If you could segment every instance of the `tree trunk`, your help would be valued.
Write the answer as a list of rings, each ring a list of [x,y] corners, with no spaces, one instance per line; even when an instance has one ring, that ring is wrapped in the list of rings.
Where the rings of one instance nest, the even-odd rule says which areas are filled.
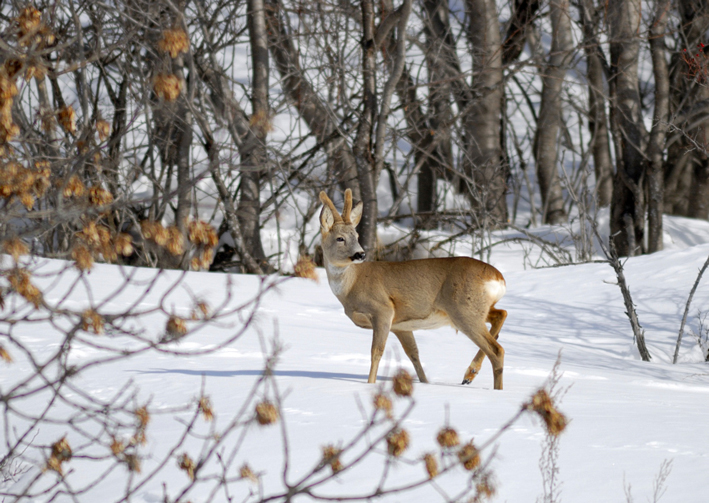
[[[594,5],[594,0],[583,0],[581,16],[584,36],[584,48],[587,64],[587,77],[589,92],[589,129],[591,133],[590,147],[593,154],[595,178],[595,193],[598,205],[605,208],[611,204],[613,181],[613,173],[606,108],[607,97],[604,90],[605,84],[602,54],[597,33],[600,20],[599,12]]]
[[[540,0],[515,0],[514,9],[509,24],[503,44],[502,59],[504,66],[518,59],[524,47],[527,37],[527,28],[534,19],[540,7]]]
[[[253,258],[263,266],[267,262],[260,236],[260,180],[268,161],[266,150],[266,136],[271,127],[268,100],[269,64],[268,39],[266,29],[264,0],[248,0],[248,28],[250,40],[252,69],[252,113],[250,123],[253,134],[248,136],[241,152],[240,181],[240,196],[237,209],[239,223],[244,239],[246,249]]]
[[[643,251],[644,223],[644,212],[643,184],[646,167],[644,155],[646,136],[642,120],[638,78],[639,32],[641,17],[641,0],[617,0],[608,4],[608,13],[610,32],[611,62],[611,92],[614,129],[613,133],[616,147],[616,173],[613,184],[613,196],[611,206],[611,232],[617,252],[621,256],[632,256]]]
[[[500,137],[502,85],[502,53],[499,20],[494,0],[466,0],[468,20],[467,35],[473,50],[473,81],[471,101],[463,112],[464,129],[466,135],[464,169],[466,174],[472,182],[469,193],[478,226],[485,228],[506,226],[508,216],[506,203],[507,177],[508,169],[502,164]]]
[[[360,238],[360,243],[371,257],[376,247],[376,227],[378,212],[376,189],[375,160],[372,155],[372,134],[374,118],[377,109],[376,98],[376,50],[374,38],[374,8],[372,0],[362,0],[361,4],[362,14],[362,37],[361,41],[362,57],[362,77],[363,85],[362,89],[363,101],[353,149],[363,204],[362,218],[358,227]]]
[[[663,227],[662,223],[663,207],[663,157],[669,112],[669,73],[666,59],[665,36],[670,0],[656,0],[654,18],[649,33],[655,83],[655,103],[652,128],[648,144],[648,155],[650,159],[648,175],[648,252],[652,253],[663,249]]]
[[[572,56],[574,43],[572,39],[568,0],[552,0],[550,4],[550,13],[552,24],[552,43],[547,64],[542,77],[543,84],[542,99],[534,142],[534,152],[543,208],[543,222],[551,224],[566,222],[568,217],[564,208],[564,203],[557,163],[557,153],[558,137],[562,119],[561,97],[567,68]]]

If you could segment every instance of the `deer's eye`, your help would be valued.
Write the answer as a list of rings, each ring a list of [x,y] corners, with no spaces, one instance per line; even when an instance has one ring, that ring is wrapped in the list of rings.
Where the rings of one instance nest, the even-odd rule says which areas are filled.
[[[345,239],[343,237],[339,237],[335,240],[338,242],[345,242]]]

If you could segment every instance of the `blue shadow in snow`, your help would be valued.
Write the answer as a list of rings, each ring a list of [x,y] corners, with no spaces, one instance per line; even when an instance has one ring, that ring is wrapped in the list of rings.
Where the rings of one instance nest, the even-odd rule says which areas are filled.
[[[176,374],[215,377],[262,376],[263,370],[259,369],[222,371],[212,370],[170,369],[152,369],[150,370],[141,370],[136,372],[142,374]],[[358,381],[367,380],[368,375],[364,374],[353,374],[315,371],[283,370],[274,370],[273,374],[278,377],[304,377],[316,379],[332,379],[337,380]],[[386,376],[378,379],[389,380]]]

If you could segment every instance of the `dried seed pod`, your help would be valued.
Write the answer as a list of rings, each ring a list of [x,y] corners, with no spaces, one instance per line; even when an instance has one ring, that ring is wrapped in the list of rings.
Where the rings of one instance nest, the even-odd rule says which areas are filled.
[[[64,107],[59,110],[58,115],[58,120],[63,129],[72,135],[76,135],[76,114],[72,106],[69,105]]]
[[[212,407],[211,400],[205,396],[201,396],[199,402],[199,408],[203,416],[206,421],[212,421],[214,417],[213,409]]]
[[[398,429],[391,432],[386,438],[387,442],[388,453],[394,457],[399,457],[408,447],[410,438],[408,432],[403,429]]]
[[[1,344],[0,347],[0,360],[1,360],[7,363],[12,363],[13,360],[11,356],[7,351]]]
[[[87,247],[83,245],[75,245],[72,251],[71,256],[74,261],[77,268],[82,271],[88,271],[92,269],[94,263],[93,258],[91,253]]]
[[[407,397],[412,395],[413,391],[413,380],[410,374],[404,369],[400,369],[397,373],[393,378],[393,389],[395,394],[402,397]]]
[[[263,426],[273,424],[277,422],[279,418],[279,414],[278,410],[274,404],[267,400],[265,400],[257,404],[255,411],[256,413],[256,419],[259,424]]]
[[[157,96],[162,99],[169,102],[174,101],[179,97],[184,84],[180,78],[172,74],[159,74],[155,77],[154,84],[154,90]]]
[[[183,453],[179,459],[178,464],[179,468],[185,471],[190,479],[193,480],[195,479],[195,471],[196,467],[194,462],[191,458],[187,453]]]
[[[10,274],[9,279],[10,284],[13,290],[35,306],[35,308],[39,308],[43,300],[42,292],[30,282],[30,273],[25,269],[20,268],[15,270]]]
[[[424,455],[423,460],[425,464],[425,468],[427,472],[430,479],[434,478],[439,474],[438,463],[434,454],[430,454],[432,453],[428,453]]]
[[[564,430],[567,424],[567,420],[565,416],[556,409],[551,398],[545,389],[540,389],[524,407],[528,410],[535,411],[544,422],[547,430],[550,435],[557,436]]]
[[[22,10],[17,19],[17,23],[19,28],[19,32],[18,34],[21,41],[21,45],[27,45],[27,39],[39,31],[41,24],[41,12],[32,6],[28,6]]]
[[[72,450],[65,436],[63,438],[51,445],[51,455],[47,461],[46,469],[55,471],[60,474],[63,474],[62,464],[70,460],[72,456]]]
[[[97,335],[102,335],[104,332],[104,319],[99,313],[92,309],[87,309],[82,315],[82,329],[87,332],[90,331]]]
[[[111,451],[112,452],[114,456],[118,456],[123,453],[125,449],[125,445],[123,441],[119,440],[114,437],[112,440],[110,447]]]
[[[81,197],[85,192],[85,186],[77,175],[72,175],[69,179],[63,191],[63,196],[67,198],[72,197]]]
[[[112,203],[114,199],[111,192],[99,186],[94,186],[89,189],[89,200],[90,204],[97,207],[106,206]]]
[[[3,242],[3,248],[6,253],[12,256],[16,263],[19,260],[20,256],[25,255],[29,253],[29,249],[25,243],[18,238],[14,238]]]
[[[476,484],[476,491],[480,500],[483,498],[486,499],[490,499],[494,497],[496,493],[496,488],[493,479],[492,475],[489,473],[484,473]]]
[[[96,122],[96,130],[99,136],[100,141],[105,141],[108,137],[110,133],[111,129],[110,124],[105,120],[101,119]]]
[[[129,471],[136,473],[141,473],[141,461],[139,457],[135,454],[126,454],[124,458]]]
[[[3,65],[4,72],[9,79],[14,79],[21,69],[23,65],[22,60],[15,58],[8,58]]]
[[[146,406],[141,406],[133,412],[138,420],[138,426],[143,429],[147,426],[150,421],[150,415],[148,411]]]
[[[323,464],[329,464],[333,472],[333,473],[337,473],[343,469],[343,466],[341,462],[339,457],[342,451],[342,450],[332,445],[322,446],[323,458],[322,460]]]
[[[187,334],[188,330],[186,323],[184,319],[175,315],[171,315],[168,320],[166,326],[166,332],[170,339],[171,340],[179,339],[180,338]]]
[[[169,252],[173,255],[181,255],[184,251],[184,237],[181,231],[175,226],[172,226],[167,229],[167,238],[166,247]]]
[[[479,453],[477,449],[471,440],[469,443],[464,445],[458,452],[458,456],[459,460],[466,470],[471,471],[478,467],[480,463],[480,458]]]
[[[187,34],[179,27],[163,31],[163,38],[158,43],[158,49],[169,54],[174,59],[181,53],[187,53],[189,49],[189,39]]]
[[[375,409],[383,411],[387,418],[392,418],[392,411],[393,407],[391,399],[387,395],[383,393],[377,393],[373,398],[373,404]]]
[[[115,239],[115,252],[126,257],[131,255],[134,251],[132,243],[132,238],[129,234],[123,233],[119,233]]]
[[[437,441],[439,445],[443,448],[450,448],[458,446],[460,442],[459,437],[457,431],[449,427],[445,427],[439,431],[437,437]]]
[[[298,260],[294,267],[294,276],[309,279],[315,281],[316,283],[319,282],[319,278],[315,268],[315,264],[309,256],[305,255],[301,255]]]
[[[243,479],[247,479],[254,483],[258,483],[258,478],[249,465],[245,463],[239,470],[240,477]]]

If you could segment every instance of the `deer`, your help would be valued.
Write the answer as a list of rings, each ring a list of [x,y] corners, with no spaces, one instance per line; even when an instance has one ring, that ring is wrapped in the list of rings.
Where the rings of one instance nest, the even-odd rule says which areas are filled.
[[[419,359],[419,354],[413,331],[450,326],[466,335],[479,349],[465,373],[462,384],[470,384],[480,371],[486,355],[493,366],[494,390],[502,390],[504,351],[497,339],[508,312],[494,307],[506,292],[506,283],[502,274],[490,264],[468,257],[430,258],[397,262],[365,261],[366,253],[359,243],[356,228],[362,217],[363,204],[360,200],[353,208],[351,189],[344,192],[344,206],[341,215],[323,190],[319,196],[323,206],[320,215],[323,257],[329,286],[344,308],[346,314],[357,327],[373,330],[370,367],[368,383],[375,383],[379,365],[389,333],[395,334],[413,365],[420,382],[429,383]]]

